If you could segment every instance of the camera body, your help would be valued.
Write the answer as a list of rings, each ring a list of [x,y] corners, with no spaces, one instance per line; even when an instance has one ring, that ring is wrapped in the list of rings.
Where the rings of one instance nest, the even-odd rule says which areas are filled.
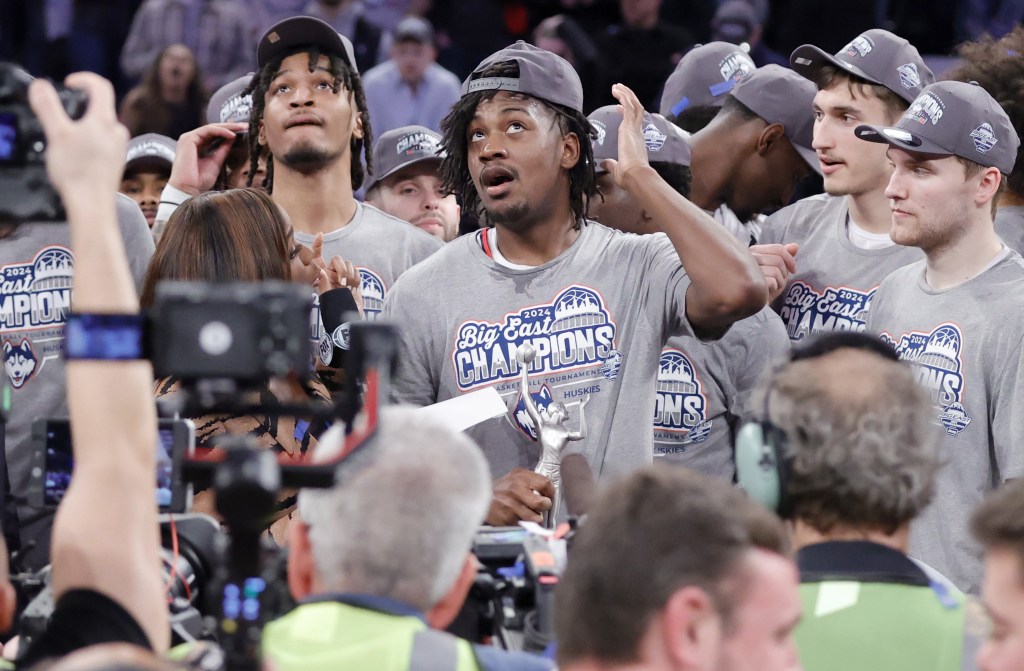
[[[28,88],[33,78],[25,71],[10,63],[0,63],[0,223],[43,222],[56,222],[65,220],[65,212],[59,196],[48,180],[45,162],[46,141],[42,126],[28,104]],[[87,96],[82,92],[54,84],[64,109],[73,120],[81,118],[87,106]]]

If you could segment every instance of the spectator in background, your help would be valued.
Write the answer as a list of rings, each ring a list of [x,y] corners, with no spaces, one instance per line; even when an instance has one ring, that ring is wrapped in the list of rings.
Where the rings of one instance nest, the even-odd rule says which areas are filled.
[[[243,94],[250,83],[253,73],[249,73],[221,87],[211,97],[207,110],[207,122],[211,124],[236,123],[248,125],[252,108],[251,96]],[[248,130],[239,130],[225,159],[216,182],[213,186],[214,190],[224,190],[230,188],[243,188],[249,183],[248,177],[252,168],[248,142]],[[261,156],[257,163],[256,173],[252,181],[252,188],[264,190],[263,183],[266,176],[266,160]]]
[[[986,35],[998,39],[1009,33],[1024,20],[1024,3],[1019,0],[960,0],[957,4],[956,22],[956,40],[976,40]]]
[[[280,21],[290,17],[303,14],[310,0],[252,0],[250,9],[254,17],[253,26],[253,43],[271,26]]]
[[[352,42],[357,67],[360,72],[366,72],[389,57],[390,36],[364,16],[364,3],[359,0],[310,0],[301,14],[321,19]]]
[[[965,63],[949,74],[948,79],[977,82],[1000,104],[1020,137],[1024,135],[1024,28],[1018,25],[1013,31],[998,40],[986,36],[977,42],[962,44],[958,51]],[[995,217],[996,232],[1006,245],[1019,253],[1024,253],[1024,162],[1019,149],[1014,171],[1009,176],[1006,183],[1006,191],[1000,196]]]
[[[690,33],[682,27],[658,19],[662,0],[620,0],[622,23],[612,26],[598,40],[598,45],[605,60],[607,80],[604,103],[611,103],[610,85],[617,82],[627,84],[635,93],[646,109],[657,109],[662,85],[684,54],[694,44]]]
[[[206,93],[202,83],[202,75],[191,51],[184,44],[175,44],[164,49],[152,63],[140,84],[129,92],[121,104],[119,114],[120,120],[129,130],[132,136],[148,133],[156,133],[176,138],[202,124]]]
[[[176,143],[172,138],[156,134],[146,134],[132,139],[128,144],[124,171],[119,192],[134,200],[140,207],[151,230],[156,216],[162,190],[166,186],[174,160]]]
[[[788,68],[788,59],[771,49],[763,42],[764,22],[757,10],[748,0],[728,0],[719,6],[711,22],[713,40],[748,46],[750,56],[758,67],[771,63]]]
[[[543,20],[535,29],[533,35],[533,44],[561,56],[572,65],[580,77],[584,90],[584,112],[590,111],[598,105],[598,101],[603,101],[607,93],[602,67],[596,45],[576,21],[567,15],[559,14]]]
[[[253,28],[245,5],[239,0],[146,0],[136,14],[127,40],[121,53],[121,67],[127,77],[136,78],[142,75],[164,49],[174,44],[183,44],[191,50],[204,75],[203,84],[208,92],[253,69]]]
[[[389,60],[371,69],[363,75],[363,84],[371,120],[375,129],[383,133],[403,126],[420,125],[436,131],[440,130],[440,122],[460,95],[460,82],[456,76],[436,63],[437,53],[432,25],[426,20],[418,17],[407,17],[400,22],[395,30]]]

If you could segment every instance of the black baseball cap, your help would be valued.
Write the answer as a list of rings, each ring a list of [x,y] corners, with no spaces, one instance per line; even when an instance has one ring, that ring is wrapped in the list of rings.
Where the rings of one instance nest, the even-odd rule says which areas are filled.
[[[462,86],[462,96],[481,90],[503,90],[516,92],[582,112],[583,100],[583,91],[580,79],[572,65],[558,55],[520,40],[484,59],[464,82]],[[480,77],[481,73],[494,64],[515,61],[519,67],[519,77]]]
[[[906,40],[884,29],[871,29],[860,35],[833,56],[812,45],[802,45],[793,51],[789,62],[794,71],[811,80],[816,80],[818,74],[824,66],[831,65],[871,83],[884,86],[911,103],[925,87],[935,81],[934,75],[921,57],[917,49]]]
[[[864,140],[887,144],[912,152],[940,156],[958,156],[987,167],[997,167],[1004,175],[1012,172],[1021,140],[1004,110],[982,87],[974,83],[943,81],[929,86],[917,97],[897,124],[892,127],[862,125],[855,128],[855,135]]]
[[[727,95],[739,81],[750,75],[757,67],[747,52],[737,45],[726,42],[717,41],[697,46],[684,55],[666,82],[660,105],[660,113],[666,117],[675,116],[692,107],[721,107]]]
[[[642,131],[644,136],[649,161],[658,161],[686,165],[690,165],[690,149],[685,133],[662,115],[645,112],[642,121]],[[618,132],[623,117],[616,104],[598,108],[587,117],[597,132],[597,137],[593,145],[595,169],[599,174],[605,171],[601,166],[602,160],[618,158]]]
[[[269,28],[260,40],[257,49],[257,64],[260,69],[276,58],[289,53],[293,53],[300,47],[316,47],[326,54],[333,54],[341,57],[354,72],[358,73],[353,46],[349,39],[335,31],[331,25],[317,18],[306,16],[297,16],[280,21]]]
[[[441,146],[442,136],[436,132],[423,126],[411,125],[391,130],[381,135],[374,145],[373,152],[374,173],[369,176],[366,186],[367,193],[379,182],[406,167],[425,161],[436,161],[439,165],[444,156]]]

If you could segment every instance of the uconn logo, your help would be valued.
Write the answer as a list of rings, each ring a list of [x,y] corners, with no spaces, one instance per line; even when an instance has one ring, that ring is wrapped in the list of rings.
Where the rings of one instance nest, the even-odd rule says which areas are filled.
[[[708,405],[703,386],[689,357],[683,351],[673,348],[665,348],[662,353],[659,362],[659,372],[656,385],[656,401],[654,419],[655,440],[684,441],[690,443],[703,442],[708,436],[710,427],[706,419]]]
[[[70,306],[70,293],[73,269],[73,256],[67,248],[59,246],[51,246],[41,250],[31,262],[23,264],[13,264],[0,268],[0,332],[29,328],[36,328],[63,323]]]
[[[381,277],[370,269],[360,267],[358,270],[360,277],[360,286],[363,299],[365,320],[373,320],[377,319],[382,310],[387,291],[384,283]]]

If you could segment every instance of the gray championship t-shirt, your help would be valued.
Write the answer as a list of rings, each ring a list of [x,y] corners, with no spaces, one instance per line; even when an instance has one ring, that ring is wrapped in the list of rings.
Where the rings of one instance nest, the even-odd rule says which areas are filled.
[[[516,467],[533,468],[539,459],[540,445],[520,394],[520,368],[515,354],[519,345],[529,342],[538,353],[530,369],[529,392],[539,409],[560,401],[568,408],[568,429],[579,429],[579,402],[588,394],[591,398],[586,408],[587,438],[568,444],[567,451],[584,453],[595,475],[623,474],[652,462],[651,417],[661,350],[671,335],[693,334],[685,314],[685,295],[690,282],[669,239],[663,234],[640,236],[618,232],[590,221],[570,248],[551,261],[535,268],[515,270],[496,263],[482,248],[480,233],[462,237],[403,275],[387,298],[384,314],[402,328],[392,391],[396,401],[424,406],[489,386],[495,388],[506,403],[508,413],[467,430],[486,455],[494,477],[501,477]]]
[[[772,306],[781,317],[792,341],[798,341],[813,333],[844,330],[863,331],[865,316],[880,282],[892,271],[922,258],[921,250],[897,245],[879,250],[867,250],[856,247],[849,239],[847,230],[848,210],[846,198],[820,194],[803,199],[775,213],[763,223],[759,244],[797,243],[799,248],[796,258],[797,272],[790,276],[787,287]]]
[[[997,209],[994,221],[996,233],[1008,247],[1020,254],[1024,254],[1024,206],[1008,206]]]
[[[70,244],[70,231],[66,223],[25,223],[16,228],[12,235],[0,241],[0,336],[4,353],[5,373],[12,391],[11,413],[6,429],[5,449],[12,493],[21,504],[28,495],[31,460],[31,425],[35,419],[67,416],[64,360],[64,325],[71,302],[71,288],[74,259]],[[117,216],[131,270],[139,289],[154,249],[154,242],[140,208],[128,197],[117,194]],[[19,505],[23,517],[32,516],[26,505]]]
[[[867,319],[867,330],[895,346],[902,359],[913,363],[917,378],[935,402],[935,423],[941,431],[942,454],[946,463],[939,475],[935,500],[912,525],[910,552],[950,578],[961,590],[978,594],[982,576],[981,551],[969,535],[968,522],[972,510],[995,485],[1024,474],[1024,355],[1024,322],[1018,317],[1024,313],[1024,260],[1014,252],[978,276],[954,288],[938,291],[926,284],[924,260],[894,271],[879,287]]]
[[[741,423],[760,416],[760,410],[749,408],[750,396],[766,372],[789,355],[790,343],[781,320],[768,306],[758,313],[735,323],[719,341],[707,343],[689,335],[671,338],[661,354],[657,384],[654,423],[654,455],[657,463],[663,461],[680,464],[702,473],[732,481],[735,473],[733,438]]]

